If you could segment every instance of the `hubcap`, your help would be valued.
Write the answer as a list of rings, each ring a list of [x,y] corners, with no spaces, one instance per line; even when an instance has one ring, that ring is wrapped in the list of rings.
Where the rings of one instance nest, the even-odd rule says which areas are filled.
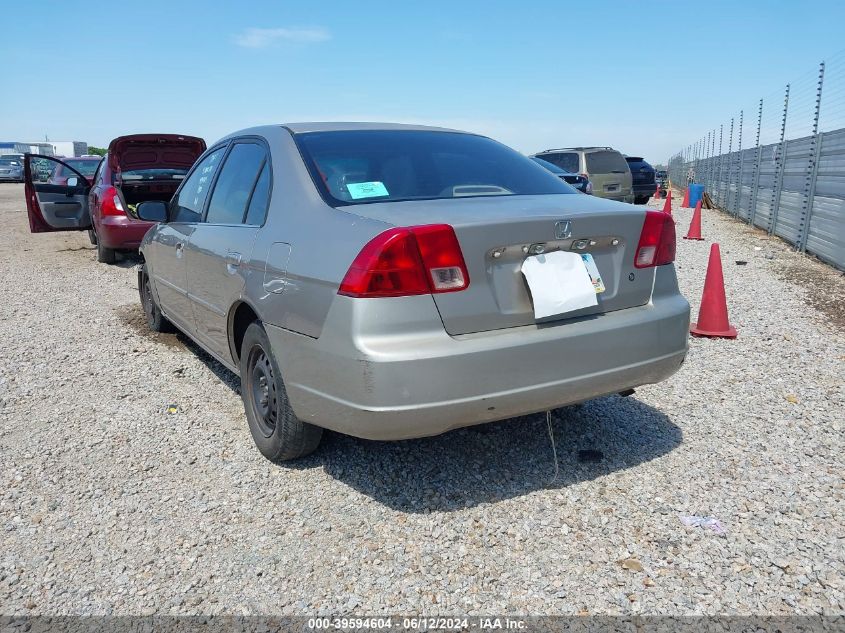
[[[277,421],[277,398],[273,371],[270,359],[260,346],[254,346],[250,352],[248,363],[249,371],[248,375],[249,379],[248,391],[253,409],[254,416],[264,437],[269,437],[275,432]]]

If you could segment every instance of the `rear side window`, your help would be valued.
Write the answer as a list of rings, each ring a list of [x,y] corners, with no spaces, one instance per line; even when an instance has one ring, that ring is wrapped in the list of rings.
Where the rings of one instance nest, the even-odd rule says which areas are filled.
[[[266,158],[266,151],[263,146],[256,143],[236,143],[225,160],[211,196],[205,222],[217,224],[239,224],[243,223],[248,203]]]
[[[587,173],[594,174],[619,173],[623,173],[629,170],[628,165],[626,161],[619,152],[613,151],[599,151],[586,154]]]
[[[223,146],[213,151],[203,159],[185,182],[179,193],[175,211],[172,215],[172,222],[197,222],[201,220],[202,212],[211,182],[214,174],[226,148]]]
[[[258,179],[249,204],[245,220],[245,224],[250,225],[262,225],[265,219],[270,193],[270,163],[266,161]]]
[[[300,133],[294,136],[315,184],[330,204],[343,205],[409,200],[508,195],[569,194],[574,191],[554,175],[538,168],[525,156],[489,138],[470,134],[420,130],[347,130],[341,131]]]
[[[557,152],[553,153],[543,154],[538,157],[557,166],[566,171],[573,173],[580,173],[579,154],[572,152]]]

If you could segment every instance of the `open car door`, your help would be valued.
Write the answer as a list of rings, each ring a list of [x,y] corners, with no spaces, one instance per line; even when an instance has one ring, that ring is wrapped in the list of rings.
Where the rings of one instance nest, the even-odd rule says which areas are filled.
[[[91,223],[88,202],[88,193],[91,187],[85,177],[67,164],[53,157],[31,154],[26,154],[24,159],[25,193],[31,233],[59,231],[81,231],[91,228]],[[61,174],[61,184],[57,184],[54,178],[54,174]]]

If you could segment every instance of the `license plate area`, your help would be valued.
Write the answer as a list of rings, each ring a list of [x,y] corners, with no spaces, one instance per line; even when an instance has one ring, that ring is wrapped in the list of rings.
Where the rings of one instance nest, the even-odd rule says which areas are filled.
[[[605,289],[592,255],[560,251],[527,256],[522,264],[521,269],[530,290],[535,319],[542,319],[547,317],[560,315],[598,305],[596,295]]]
[[[588,253],[589,254],[580,254],[596,293],[597,294],[603,293],[606,289],[606,288],[596,265],[593,255]]]

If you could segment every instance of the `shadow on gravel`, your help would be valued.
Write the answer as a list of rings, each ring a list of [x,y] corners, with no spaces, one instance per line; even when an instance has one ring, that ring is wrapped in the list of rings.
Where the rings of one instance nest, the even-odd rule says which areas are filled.
[[[326,473],[393,509],[413,513],[432,511],[451,511],[520,496],[545,488],[562,488],[649,461],[669,452],[682,442],[682,432],[665,414],[633,397],[610,396],[553,412],[553,426],[559,466],[558,478],[554,481],[554,463],[545,414],[537,414],[479,426],[460,429],[436,437],[392,442],[366,441],[334,433],[325,433],[322,444],[312,456],[280,467],[305,469],[323,467]]]
[[[131,268],[143,261],[140,255],[137,251],[128,251],[126,252],[118,252],[116,262],[112,266],[123,268]]]
[[[129,327],[138,334],[172,349],[184,348],[196,356],[219,379],[234,392],[239,394],[240,384],[239,378],[216,360],[195,343],[192,339],[180,332],[172,333],[157,333],[150,330],[139,302],[134,304],[126,304],[115,309],[116,315]]]
[[[520,496],[545,488],[561,488],[635,466],[667,454],[682,442],[682,432],[665,414],[633,397],[609,396],[552,412],[552,419],[559,469],[557,479],[553,480],[555,467],[545,414],[536,414],[452,431],[436,437],[390,442],[369,441],[326,431],[320,446],[313,455],[277,467],[284,469],[304,469],[323,468],[327,474],[393,509],[413,513],[432,511],[451,511]],[[236,394],[240,389],[240,379],[183,334],[158,334],[150,332],[139,304],[128,304],[116,311],[123,321],[138,333],[171,347],[183,346],[193,353],[225,384]]]

